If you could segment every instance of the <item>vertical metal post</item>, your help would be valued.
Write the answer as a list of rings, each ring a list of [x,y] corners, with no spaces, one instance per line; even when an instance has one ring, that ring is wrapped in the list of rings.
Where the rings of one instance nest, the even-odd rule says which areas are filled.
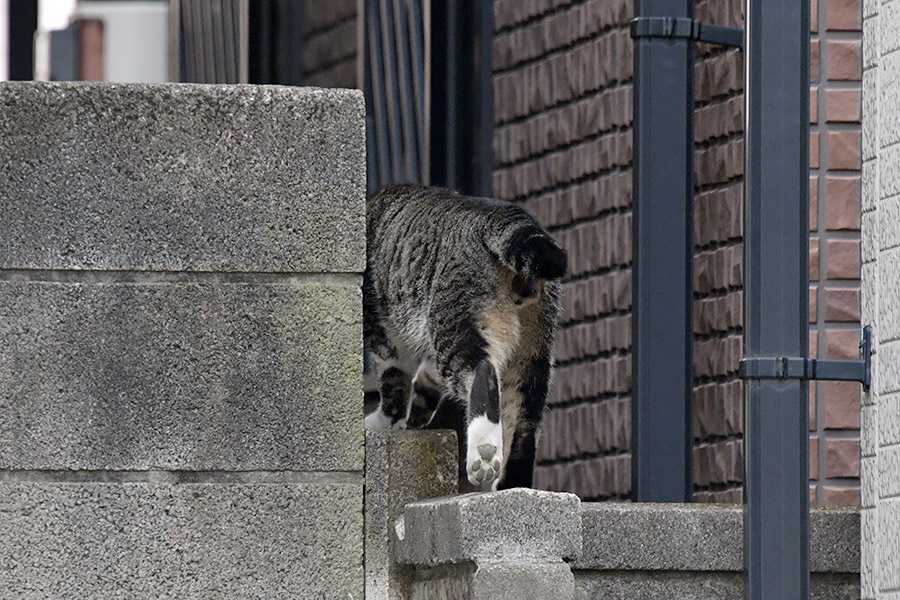
[[[691,461],[692,355],[692,321],[693,85],[693,52],[691,40],[641,37],[635,40],[634,73],[633,309],[632,390],[633,401],[632,484],[635,501],[689,502],[692,491]],[[637,17],[692,17],[694,0],[636,0]]]
[[[747,358],[766,356],[806,357],[808,352],[808,270],[809,0],[747,0],[745,36],[745,122],[744,353]],[[808,383],[803,379],[749,379],[745,387],[745,510],[744,523],[747,578],[746,596],[751,600],[805,600],[809,598]]]

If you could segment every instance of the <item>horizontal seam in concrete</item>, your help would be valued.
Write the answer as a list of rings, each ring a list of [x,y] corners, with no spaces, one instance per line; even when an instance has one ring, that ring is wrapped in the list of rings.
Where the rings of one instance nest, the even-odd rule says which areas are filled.
[[[0,281],[56,283],[123,283],[146,284],[177,283],[246,284],[279,285],[315,284],[345,286],[360,286],[363,274],[352,272],[279,273],[275,272],[222,272],[188,271],[114,270],[26,269],[0,269]]]
[[[0,470],[0,482],[25,483],[142,483],[167,484],[363,484],[363,471],[330,471],[326,472],[304,471],[175,471],[153,470]]]

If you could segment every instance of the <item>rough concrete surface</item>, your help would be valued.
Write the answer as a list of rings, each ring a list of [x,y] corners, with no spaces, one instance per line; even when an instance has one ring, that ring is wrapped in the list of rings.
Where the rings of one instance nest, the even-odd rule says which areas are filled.
[[[581,522],[578,497],[574,495],[517,488],[498,492],[466,494],[458,497],[424,501],[411,504],[405,508],[402,524],[397,526],[399,539],[398,561],[405,564],[432,565],[469,561],[548,562],[577,557],[581,551]]]
[[[581,503],[584,547],[581,558],[573,565],[576,569],[670,571],[741,571],[743,567],[743,508],[737,505],[624,503]],[[810,515],[810,568],[814,572],[858,573],[860,564],[859,551],[859,511],[852,508],[813,508]]]
[[[177,271],[362,272],[365,262],[365,153],[364,100],[361,91],[241,85],[64,83],[0,82],[0,269],[79,269]]]
[[[3,600],[136,599],[333,599],[362,598],[362,485],[211,485],[0,483],[0,596]]]
[[[575,593],[575,580],[567,564],[558,563],[486,563],[475,566],[471,563],[464,563],[416,569],[415,580],[410,584],[408,600],[571,600]]]
[[[394,523],[408,503],[429,498],[457,494],[457,439],[454,431],[413,431],[366,430],[366,462],[365,527],[366,543],[365,572],[367,600],[406,600],[412,569],[396,564],[394,557]]]
[[[676,572],[668,571],[574,571],[577,600],[744,600],[744,577],[742,573],[731,571]],[[814,573],[811,578],[810,591],[810,600],[859,600],[860,592],[858,576],[850,574],[836,574]]]
[[[265,284],[175,282],[106,284],[65,282],[0,281],[0,446],[0,469],[72,469],[295,470],[358,471],[363,469],[361,296],[358,280],[349,281]]]

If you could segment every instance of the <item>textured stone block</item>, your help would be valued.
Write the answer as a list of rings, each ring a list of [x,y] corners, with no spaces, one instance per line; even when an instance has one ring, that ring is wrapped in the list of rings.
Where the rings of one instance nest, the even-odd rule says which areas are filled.
[[[879,410],[877,424],[877,433],[879,444],[884,446],[900,444],[900,396],[895,394],[879,398]]]
[[[831,288],[825,288],[825,320],[831,322],[859,322],[860,316],[860,293],[858,289]]]
[[[581,532],[580,503],[577,496],[517,488],[500,492],[467,494],[458,497],[419,502],[407,505],[402,519],[396,527],[398,539],[398,562],[425,566],[468,561],[495,562],[505,556],[518,562],[555,562],[565,558],[576,558],[581,552]]]
[[[880,233],[880,239],[875,240],[880,250],[885,250],[900,247],[900,196],[893,197],[884,199],[879,207],[879,224],[878,233]]]
[[[879,559],[879,571],[878,584],[881,590],[887,591],[900,589],[900,535],[896,534],[900,531],[900,497],[881,500],[878,505],[878,529],[874,543],[878,545]],[[896,472],[891,475],[895,478],[899,475]]]
[[[743,570],[742,511],[740,506],[728,507],[692,504],[614,503],[582,503],[582,514],[584,549],[581,558],[574,563],[573,568],[612,571],[739,571]],[[810,563],[812,572],[833,572],[854,573],[859,571],[859,514],[857,510],[844,508],[814,508],[810,514]]]
[[[878,467],[880,484],[879,493],[882,498],[887,498],[900,496],[900,447],[896,446],[890,447],[886,447],[882,441],[882,446],[878,451]]]
[[[741,514],[738,509],[704,505],[655,504],[651,503],[626,504],[583,503],[582,516],[584,548],[581,558],[573,566],[577,569],[627,570],[738,570],[742,569]]]
[[[848,177],[831,176],[826,178],[826,226],[828,230],[858,230],[860,226],[860,199],[861,185],[860,178],[852,176]]]
[[[834,382],[830,381],[824,383],[825,408],[824,413],[824,428],[829,429],[858,429],[860,418],[860,385],[856,382]]]
[[[826,13],[826,26],[829,31],[858,31],[861,27],[861,0],[827,0]]]
[[[826,120],[829,122],[852,122],[859,123],[861,116],[861,90],[857,89],[830,89],[825,91],[826,111]]]
[[[862,114],[866,117],[862,119],[861,130],[861,156],[863,161],[870,161],[876,158],[880,142],[880,134],[878,127],[877,95],[878,91],[878,73],[874,68],[863,72],[862,87],[863,91],[862,100]]]
[[[827,76],[829,80],[852,80],[859,81],[861,77],[861,70],[862,66],[861,57],[861,41],[852,41],[836,40],[828,42],[828,65]]]
[[[859,472],[860,453],[859,450],[859,440],[854,440],[835,439],[827,441],[826,452],[826,472],[827,477],[859,477]]]
[[[0,268],[180,271],[361,272],[364,268],[365,161],[364,104],[361,92],[260,86],[31,83],[0,84],[0,161],[4,166],[0,196],[5,211],[0,224]]]
[[[853,170],[858,171],[861,167],[861,132],[858,130],[848,130],[844,131],[828,131],[828,158],[827,167],[831,170]]]
[[[22,600],[55,598],[138,599],[181,598],[362,598],[362,488],[361,484],[259,484],[255,485],[120,483],[23,483],[0,481],[0,588],[2,597]]]
[[[394,557],[394,523],[401,515],[406,504],[425,499],[455,494],[458,490],[457,438],[454,431],[392,431],[366,430],[366,466],[365,511],[366,558],[365,573],[367,600],[405,600],[412,573],[409,569],[396,564]]]
[[[605,572],[575,570],[577,600],[655,600],[662,598],[669,600],[738,600],[744,597],[743,591],[744,585],[743,574],[735,572]],[[859,600],[859,579],[856,575],[840,574],[814,573],[810,580],[810,600]]]
[[[855,240],[844,240],[830,239],[827,243],[827,271],[829,279],[858,279],[860,275],[860,242]]]
[[[889,147],[885,147],[880,150],[877,165],[877,172],[872,173],[872,184],[871,208],[874,209],[876,204],[879,200],[900,195],[900,145],[894,145]],[[879,127],[882,127],[883,119],[879,118]]]
[[[900,339],[900,310],[896,310],[900,305],[900,265],[900,248],[892,248],[888,250],[883,250],[879,255],[878,301],[881,307],[881,313],[878,318],[879,332],[879,340],[883,341]],[[883,228],[893,227],[893,224],[884,223]],[[880,216],[884,218],[890,215],[886,212]]]
[[[898,111],[889,109],[888,107],[896,106],[900,99],[900,55],[895,51],[890,54],[882,56],[880,60],[881,75],[879,79],[881,102],[883,109],[878,116],[880,141],[883,146],[894,144],[900,141],[900,115]],[[892,38],[894,44],[900,44],[897,40],[898,31],[894,31]],[[900,10],[895,10],[900,18]]]
[[[361,470],[363,468],[361,296],[356,278],[288,278],[272,282],[175,281],[160,276],[155,284],[144,277],[140,282],[0,281],[0,413],[0,469]]]

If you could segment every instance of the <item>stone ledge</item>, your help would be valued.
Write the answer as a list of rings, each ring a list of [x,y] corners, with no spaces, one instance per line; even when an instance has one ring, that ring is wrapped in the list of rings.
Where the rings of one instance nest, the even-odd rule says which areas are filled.
[[[396,526],[398,557],[400,563],[426,566],[471,561],[477,563],[557,562],[577,557],[581,550],[581,522],[578,496],[518,488],[494,493],[476,493],[409,504]]]
[[[90,484],[0,483],[0,597],[21,600],[56,598],[132,599],[187,598],[363,598],[362,553],[362,485],[268,484],[251,485],[191,484]]]
[[[688,504],[614,503],[582,503],[582,514],[584,546],[581,558],[573,564],[573,569],[661,571],[741,571],[743,567],[743,510],[741,506]],[[812,572],[858,573],[860,565],[859,548],[859,511],[847,508],[813,508],[810,515],[810,560]]]
[[[62,269],[272,272],[362,272],[365,265],[365,146],[364,99],[361,91],[241,85],[62,83],[9,82],[0,84],[0,203],[4,210],[0,226],[0,269]]]

